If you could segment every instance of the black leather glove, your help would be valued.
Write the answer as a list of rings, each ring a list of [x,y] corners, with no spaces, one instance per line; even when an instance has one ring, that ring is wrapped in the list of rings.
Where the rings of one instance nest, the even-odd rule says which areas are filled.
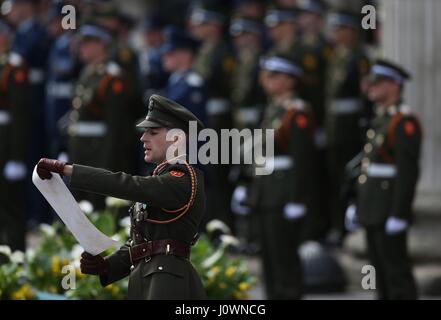
[[[51,179],[52,175],[51,172],[57,173],[63,176],[64,172],[64,168],[66,164],[66,162],[61,161],[53,159],[41,158],[37,165],[37,173],[41,179]]]
[[[81,256],[80,265],[80,269],[83,274],[98,275],[105,275],[107,274],[109,269],[109,265],[108,261],[103,258],[102,256],[98,255],[94,256],[87,252],[83,252]]]

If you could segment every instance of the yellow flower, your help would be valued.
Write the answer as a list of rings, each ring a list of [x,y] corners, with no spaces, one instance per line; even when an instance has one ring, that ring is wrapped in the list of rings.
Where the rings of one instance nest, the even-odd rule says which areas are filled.
[[[112,291],[113,287],[114,287],[113,284],[110,284],[104,288],[107,289],[105,290]]]
[[[77,276],[80,280],[81,279],[85,278],[85,274],[83,274],[79,268],[76,268],[75,271],[76,278]]]
[[[220,282],[222,283],[219,283],[219,288],[222,289],[226,289],[227,287],[227,286],[224,282]]]
[[[35,294],[29,284],[24,284],[23,286],[13,293],[12,292],[11,298],[14,300],[22,300],[31,299],[35,297]]]
[[[250,289],[250,287],[249,283],[245,282],[240,282],[239,285],[239,290],[242,291],[246,291]]]
[[[51,267],[52,273],[56,274],[60,273],[61,269],[61,261],[59,256],[54,256],[53,258],[52,256]]]
[[[117,286],[113,286],[111,289],[111,291],[112,295],[116,296],[117,295],[120,293],[120,288]]]
[[[225,274],[228,278],[232,278],[233,276],[236,272],[237,268],[232,266],[231,266],[227,268],[225,272]]]
[[[235,291],[233,295],[233,298],[238,300],[246,298],[245,297],[245,295],[243,293],[239,291]]]
[[[214,266],[216,267],[212,267],[210,270],[210,273],[213,273],[214,275],[220,272],[220,268],[218,266]]]
[[[58,291],[56,287],[54,286],[50,286],[49,288],[49,292],[52,293],[56,294],[57,292],[58,294]]]

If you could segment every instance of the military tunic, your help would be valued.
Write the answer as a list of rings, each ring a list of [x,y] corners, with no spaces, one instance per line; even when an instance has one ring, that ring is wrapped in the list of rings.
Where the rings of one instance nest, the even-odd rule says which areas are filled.
[[[353,48],[338,47],[333,51],[333,55],[329,62],[327,75],[326,92],[325,128],[326,136],[328,170],[331,182],[330,188],[331,192],[331,215],[332,225],[335,230],[342,232],[343,228],[344,214],[340,198],[340,194],[342,186],[345,166],[362,148],[364,129],[362,126],[366,112],[363,102],[360,89],[361,78],[366,75],[369,70],[369,63],[362,49],[357,47]]]
[[[233,105],[234,127],[239,129],[246,128],[257,128],[261,121],[264,106],[266,101],[263,90],[260,85],[258,76],[260,52],[256,51],[257,52],[243,52],[238,54],[236,66],[233,73],[232,78],[231,100]]]
[[[363,150],[364,156],[361,163],[361,173],[358,178],[357,189],[357,217],[360,223],[366,227],[369,256],[376,269],[378,291],[380,299],[416,299],[416,288],[407,251],[407,231],[392,235],[388,235],[385,231],[386,220],[390,217],[397,217],[412,223],[412,205],[419,173],[419,160],[422,134],[420,125],[416,117],[411,114],[408,106],[401,104],[377,110],[377,114],[371,123],[371,128],[366,132],[367,140]]]
[[[5,168],[9,161],[14,161],[20,163],[25,167],[27,156],[27,147],[29,139],[30,118],[29,111],[30,98],[29,100],[30,86],[28,79],[28,69],[24,64],[20,65],[12,65],[7,63],[8,59],[7,54],[0,56],[0,243],[8,245],[14,250],[25,250],[25,229],[26,231],[24,200],[24,182],[23,178],[16,180],[10,180],[5,174]]]
[[[136,202],[131,211],[131,240],[117,251],[106,258],[109,263],[109,271],[107,275],[101,277],[101,284],[105,286],[130,275],[128,299],[202,299],[206,297],[201,280],[190,261],[184,258],[172,255],[158,255],[135,262],[133,268],[129,251],[129,246],[139,244],[143,242],[165,239],[172,239],[190,245],[194,242],[205,208],[204,179],[201,171],[195,169],[197,179],[196,196],[193,204],[185,215],[175,221],[164,224],[157,224],[146,219],[167,220],[174,217],[171,213],[164,212],[161,208],[172,210],[182,206],[187,202],[190,195],[191,187],[190,173],[184,164],[166,164],[156,175],[147,177],[133,176],[120,172],[114,173],[107,170],[78,165],[74,165],[70,183],[71,188],[115,197],[130,200]]]
[[[71,162],[105,168],[111,170],[128,170],[133,162],[131,156],[133,152],[132,148],[133,134],[133,120],[127,94],[127,85],[117,64],[111,62],[107,64],[91,65],[86,66],[82,72],[75,88],[72,103],[73,109],[70,115],[68,150]],[[92,202],[95,207],[102,208],[104,204],[102,197],[78,193],[76,198],[86,199]]]
[[[224,40],[217,43],[212,43],[206,40],[200,48],[193,64],[193,71],[200,75],[203,79],[205,83],[207,99],[206,102],[207,127],[214,129],[220,134],[220,129],[228,129],[232,127],[232,116],[230,96],[230,81],[234,66],[234,60],[230,48]],[[229,202],[232,191],[232,187],[228,179],[230,166],[226,164],[209,164],[207,167],[207,187],[208,201],[207,220],[215,219],[219,219],[232,226]],[[219,145],[218,155],[222,153]]]
[[[274,158],[265,160],[274,162],[274,171],[270,174],[255,177],[250,190],[250,205],[254,207],[259,217],[261,226],[260,230],[264,272],[267,295],[268,299],[299,299],[302,294],[302,274],[300,260],[297,250],[302,237],[302,228],[303,218],[290,218],[284,211],[287,204],[303,205],[307,215],[313,213],[313,206],[316,201],[314,189],[314,178],[315,158],[313,136],[313,128],[310,111],[305,102],[299,99],[286,98],[280,101],[275,101],[266,108],[265,114],[262,124],[263,129],[275,129],[275,137]]]

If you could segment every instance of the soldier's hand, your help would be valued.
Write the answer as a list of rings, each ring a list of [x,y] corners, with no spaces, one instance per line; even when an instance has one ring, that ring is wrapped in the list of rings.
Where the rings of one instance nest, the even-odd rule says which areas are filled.
[[[51,172],[57,173],[61,175],[65,174],[64,173],[64,168],[67,164],[65,162],[53,159],[51,159],[41,158],[37,165],[37,173],[41,179],[50,179],[52,176]]]
[[[102,256],[98,255],[94,256],[87,252],[83,252],[81,256],[80,264],[80,268],[81,272],[85,274],[96,275],[103,275],[107,274],[109,268],[109,264],[107,260],[105,260]]]
[[[345,228],[346,228],[348,232],[353,232],[360,228],[361,227],[358,222],[357,215],[357,208],[355,204],[352,204],[347,207],[345,214]]]

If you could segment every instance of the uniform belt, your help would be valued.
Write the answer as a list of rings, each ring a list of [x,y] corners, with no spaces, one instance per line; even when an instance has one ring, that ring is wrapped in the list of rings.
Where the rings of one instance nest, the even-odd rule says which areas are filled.
[[[38,84],[43,82],[45,74],[44,73],[43,69],[36,68],[32,68],[29,72],[29,82],[33,84]]]
[[[137,245],[131,246],[129,249],[130,256],[132,263],[144,258],[151,257],[157,255],[172,255],[189,259],[190,253],[190,245],[171,239],[163,239],[161,240],[157,240],[145,242]]]
[[[8,111],[0,110],[0,125],[4,125],[9,124],[10,120],[11,120],[10,117],[10,113]]]
[[[276,156],[272,158],[266,158],[265,165],[265,169],[270,170],[272,167],[274,171],[287,170],[291,169],[293,167],[294,163],[293,158],[289,156]]]
[[[54,98],[67,99],[72,98],[73,92],[73,86],[71,83],[67,82],[52,82],[48,84],[47,89],[47,95]]]
[[[215,115],[227,113],[230,109],[229,103],[227,99],[215,98],[217,99],[211,99],[207,101],[206,105],[206,109],[207,115]]]
[[[351,114],[356,113],[361,111],[362,107],[361,100],[359,99],[355,99],[349,98],[351,99],[341,99],[333,100],[331,105],[331,109],[332,113],[337,114]]]
[[[243,107],[239,109],[237,114],[239,121],[241,121],[245,123],[257,123],[259,119],[259,111],[257,108],[253,107]]]
[[[368,177],[379,178],[391,178],[396,176],[396,174],[397,170],[395,165],[391,164],[372,163],[366,168],[366,173]]]
[[[107,126],[102,122],[92,122],[80,121],[70,126],[69,131],[70,132],[74,135],[78,136],[97,137],[101,137],[105,135],[107,131]]]

